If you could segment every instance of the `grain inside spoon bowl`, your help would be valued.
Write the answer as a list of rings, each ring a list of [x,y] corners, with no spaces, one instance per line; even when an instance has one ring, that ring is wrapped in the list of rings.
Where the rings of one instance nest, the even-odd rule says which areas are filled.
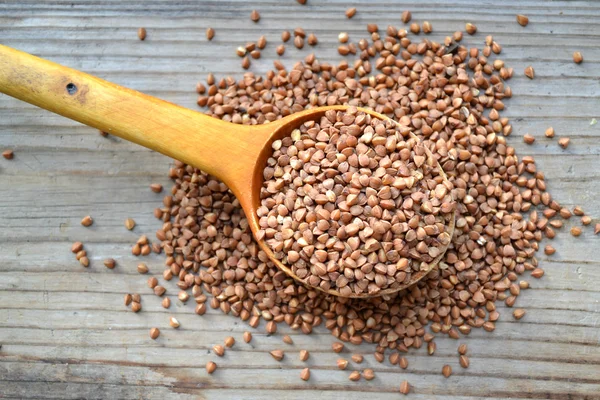
[[[328,293],[344,297],[370,297],[388,294],[401,290],[417,282],[435,267],[447,249],[454,230],[455,203],[452,197],[452,186],[431,153],[408,128],[384,116],[368,110],[339,106],[329,108],[297,124],[292,131],[282,129],[274,135],[270,148],[265,150],[260,193],[260,206],[257,210],[259,229],[255,234],[261,246],[282,270],[299,281]]]

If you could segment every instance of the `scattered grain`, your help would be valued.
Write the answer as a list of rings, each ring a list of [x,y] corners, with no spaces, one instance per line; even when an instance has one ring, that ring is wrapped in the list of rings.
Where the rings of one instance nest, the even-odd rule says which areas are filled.
[[[75,253],[79,253],[83,248],[83,243],[78,241],[76,242],[74,242],[71,248],[71,252]]]
[[[214,354],[220,357],[223,357],[225,353],[225,348],[221,345],[215,345],[214,344],[213,349]]]
[[[445,378],[449,378],[450,377],[452,373],[452,369],[450,365],[444,365],[442,369],[442,373]]]
[[[334,342],[332,345],[332,349],[335,353],[339,353],[343,351],[344,347],[344,344],[340,342]]]
[[[243,339],[245,343],[250,343],[252,340],[252,336],[251,332],[247,331],[246,330],[243,334]]]
[[[284,352],[281,350],[274,350],[269,352],[274,359],[278,361],[280,361],[282,360],[284,356]]]
[[[407,23],[411,20],[412,16],[411,12],[409,11],[404,11],[401,16],[401,20],[403,23]]]
[[[534,79],[535,74],[534,70],[532,66],[527,66],[524,71],[525,75],[526,76],[531,79]]]
[[[161,303],[162,307],[166,309],[170,308],[171,302],[170,298],[166,297],[164,297]]]
[[[555,133],[553,127],[549,127],[545,132],[545,136],[549,138],[553,138],[555,135]]]
[[[13,150],[7,149],[2,152],[2,155],[5,159],[10,160],[14,158],[14,154]]]
[[[564,149],[566,149],[568,147],[570,140],[571,139],[567,137],[563,137],[558,140],[558,144]]]
[[[135,221],[133,219],[129,218],[128,217],[125,221],[125,225],[126,229],[131,230],[133,230],[136,225]]]
[[[160,330],[157,328],[151,328],[150,331],[150,335],[151,339],[155,340],[159,337],[160,333]]]
[[[523,309],[516,309],[513,311],[513,315],[515,319],[520,320],[526,313],[527,312]]]
[[[135,313],[140,312],[142,308],[141,303],[137,302],[132,302],[131,305],[131,310]]]
[[[116,265],[116,261],[112,258],[109,258],[104,261],[104,265],[109,269],[114,269]]]
[[[468,368],[470,363],[469,360],[469,358],[465,355],[460,355],[459,358],[459,363],[462,368]]]
[[[523,26],[527,26],[529,21],[528,17],[524,15],[520,14],[519,13],[516,17],[516,19],[519,25]]]
[[[577,64],[578,64],[582,63],[583,59],[581,52],[577,51],[573,53],[573,61]]]
[[[283,342],[287,344],[293,344],[293,342],[292,338],[288,335],[284,335],[282,339]]]
[[[477,29],[477,28],[474,24],[470,23],[466,23],[465,27],[465,31],[469,34],[472,35],[476,33]]]
[[[125,306],[129,306],[132,302],[132,295],[130,294],[125,294],[124,299],[124,304]]]
[[[359,364],[363,362],[363,356],[359,354],[353,354],[351,357],[352,361]]]
[[[346,10],[345,14],[348,19],[350,19],[356,14],[357,10],[355,7],[351,7]]]
[[[523,138],[523,139],[525,143],[530,145],[534,143],[535,141],[535,137],[533,135],[529,134],[525,134]]]
[[[361,377],[361,373],[358,371],[353,371],[349,376],[349,380],[354,381],[359,381]]]
[[[310,378],[310,370],[309,368],[304,368],[301,372],[300,374],[300,378],[305,381],[308,381]]]
[[[254,10],[253,10],[250,15],[250,19],[254,22],[257,23],[260,19],[260,15],[258,11]]]
[[[208,374],[212,374],[217,368],[217,364],[216,363],[212,361],[208,361],[206,365],[206,370]]]
[[[575,237],[576,237],[580,236],[582,232],[581,228],[575,226],[570,229],[570,231],[571,235]]]
[[[92,225],[93,224],[93,220],[91,216],[87,215],[89,216],[85,216],[81,221],[81,225],[88,227]]]
[[[169,321],[169,325],[174,328],[176,329],[180,327],[180,324],[178,320],[174,317],[170,317]]]
[[[235,343],[235,339],[231,336],[229,336],[225,338],[224,343],[227,348],[231,348]]]
[[[363,369],[362,376],[368,381],[372,380],[376,377],[375,376],[373,369],[368,368],[364,370]]]
[[[306,350],[300,350],[299,355],[300,360],[302,361],[306,361],[309,357],[309,352]]]
[[[411,387],[411,386],[408,381],[403,381],[400,386],[400,390],[399,388],[400,393],[404,394],[405,395],[410,393]]]
[[[210,41],[214,38],[215,34],[215,30],[212,28],[210,27],[206,29],[206,37],[208,41]]]
[[[144,41],[147,35],[147,32],[145,28],[142,27],[138,29],[137,33],[139,40]]]

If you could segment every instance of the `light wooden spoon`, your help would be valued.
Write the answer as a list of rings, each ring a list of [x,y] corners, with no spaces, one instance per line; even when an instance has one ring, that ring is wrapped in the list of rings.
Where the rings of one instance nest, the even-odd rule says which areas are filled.
[[[320,119],[329,110],[346,110],[346,106],[320,107],[299,112],[267,124],[250,126],[229,123],[138,92],[5,46],[0,45],[0,92],[127,140],[131,141],[198,168],[222,180],[237,197],[245,213],[252,231],[255,236],[260,229],[256,211],[260,204],[260,192],[266,160],[272,153],[271,145],[273,141],[289,135],[305,121]],[[409,283],[383,290],[375,294],[354,294],[348,297],[363,298],[389,294],[399,291],[419,281],[437,265],[447,250],[447,244],[438,257],[425,268],[413,275]],[[290,268],[279,261],[264,240],[259,240],[259,245],[279,268],[303,284],[308,284],[296,276]],[[387,119],[387,117],[369,110],[360,109],[378,119]],[[455,217],[453,212],[447,231],[452,237]],[[429,162],[437,163],[431,154],[427,149]],[[339,291],[327,290],[329,294],[340,296]]]

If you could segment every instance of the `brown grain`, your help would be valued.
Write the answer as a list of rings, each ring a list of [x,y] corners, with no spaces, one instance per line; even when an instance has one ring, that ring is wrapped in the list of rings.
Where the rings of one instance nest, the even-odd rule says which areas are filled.
[[[461,355],[465,355],[467,353],[468,349],[467,344],[460,344],[457,350],[460,356]]]
[[[348,19],[350,19],[356,14],[357,10],[355,7],[351,7],[346,10],[345,14]]]
[[[311,373],[309,368],[303,368],[300,374],[300,378],[305,381],[308,381],[310,378]]]
[[[208,41],[210,41],[214,38],[215,34],[215,30],[214,29],[209,27],[209,28],[206,29],[206,37]]]
[[[2,152],[2,156],[6,159],[8,160],[12,160],[14,158],[14,154],[13,150],[7,149]]]
[[[74,242],[71,248],[71,251],[72,253],[76,253],[80,252],[83,248],[83,243],[78,241],[76,242]]]
[[[545,132],[545,136],[549,138],[553,138],[555,135],[554,129],[551,127],[549,127]]]
[[[272,350],[274,351],[270,351],[269,353],[275,360],[280,361],[284,358],[284,352],[281,350]]]
[[[432,26],[430,22],[426,21],[424,21],[422,25],[422,31],[426,34],[428,34],[432,32]]]
[[[276,46],[276,53],[280,56],[282,56],[285,52],[285,46],[283,44]]]
[[[465,27],[465,31],[469,34],[472,35],[476,33],[477,29],[477,28],[474,24],[470,23],[466,23]]]
[[[372,380],[375,378],[375,374],[373,370],[374,369],[368,368],[364,370],[363,369],[362,376],[368,381]]]
[[[147,36],[147,32],[145,28],[141,27],[142,28],[138,28],[137,35],[140,41],[141,39],[141,41],[145,40],[146,36]]]
[[[87,256],[84,256],[79,259],[80,264],[85,267],[88,267],[90,262]]]
[[[150,188],[153,192],[158,193],[162,192],[163,188],[164,187],[160,184],[155,183],[150,185]]]
[[[151,338],[151,339],[156,340],[160,335],[160,330],[157,328],[151,328],[149,333]]]
[[[131,310],[135,313],[140,312],[142,308],[141,303],[137,302],[132,302],[131,305]]]
[[[164,297],[161,303],[162,307],[166,309],[170,308],[171,302],[170,298],[166,297]]]
[[[519,25],[523,26],[527,26],[529,22],[529,20],[527,16],[520,14],[519,13],[516,17],[516,19]]]
[[[250,15],[250,19],[254,22],[257,23],[260,19],[260,15],[258,11],[254,10],[253,10]]]
[[[337,368],[341,370],[345,370],[346,369],[348,365],[348,361],[344,359],[338,359],[336,363],[337,364]]]
[[[527,312],[523,309],[515,309],[513,312],[513,317],[518,320],[520,320],[526,313]]]
[[[581,219],[581,223],[585,226],[590,225],[592,221],[592,218],[588,216],[583,216]]]
[[[544,249],[544,253],[547,255],[551,255],[555,253],[556,251],[554,247],[550,245],[546,245]]]
[[[452,369],[450,365],[444,365],[442,368],[442,373],[445,378],[449,378],[450,377],[452,373]]]
[[[229,336],[224,339],[224,341],[225,347],[230,348],[235,344],[235,339],[231,336]]]
[[[132,295],[130,294],[125,294],[124,299],[124,304],[125,306],[129,306],[132,302]]]
[[[352,371],[348,378],[351,381],[359,381],[361,377],[361,373],[358,371]]]
[[[359,364],[363,362],[363,356],[359,354],[353,354],[351,357],[352,361]]]
[[[583,57],[581,53],[582,52],[577,51],[573,53],[573,61],[577,64],[579,64],[583,62]]]
[[[126,218],[124,225],[125,224],[126,229],[131,230],[133,230],[136,224],[134,220],[130,218]]]
[[[287,42],[291,37],[291,35],[289,31],[283,31],[281,35],[281,38],[283,42]]]
[[[332,347],[332,349],[335,353],[339,353],[343,351],[344,347],[344,344],[340,342],[334,342],[331,347]]]
[[[212,349],[215,355],[220,356],[218,357],[223,357],[225,353],[225,348],[221,345],[214,345]]]
[[[208,361],[206,365],[206,370],[208,374],[212,374],[217,368],[217,364],[216,363],[212,361]]]
[[[170,317],[169,320],[169,325],[174,328],[176,329],[180,327],[180,324],[178,320],[174,317]]]
[[[293,344],[293,342],[292,338],[288,335],[284,335],[282,338],[282,341],[287,344]]]
[[[404,394],[405,395],[410,393],[411,387],[411,386],[408,381],[406,381],[406,380],[402,382],[399,389],[400,393]]]
[[[307,43],[311,46],[315,46],[318,42],[318,40],[315,34],[314,33],[310,33],[307,38]]]
[[[89,216],[85,216],[81,221],[81,225],[88,227],[92,225],[93,224],[93,220],[91,216],[87,215]]]
[[[570,229],[570,231],[571,235],[575,237],[576,237],[580,236],[582,232],[581,228],[575,226]]]
[[[535,137],[533,135],[529,134],[525,134],[523,138],[523,139],[525,143],[530,145],[534,143],[535,141]]]
[[[250,343],[252,340],[252,336],[251,332],[247,331],[246,330],[243,334],[243,339],[245,343]]]
[[[568,147],[570,140],[570,138],[566,137],[562,137],[564,138],[560,138],[558,141],[559,146],[565,149]]]
[[[401,20],[403,23],[407,23],[411,20],[412,16],[411,12],[409,11],[404,11],[401,16]]]
[[[306,350],[300,350],[299,355],[299,359],[302,361],[306,361],[309,357],[309,352]]]
[[[468,368],[470,363],[469,360],[469,358],[465,355],[460,355],[459,358],[459,363],[462,368]]]
[[[114,259],[110,258],[104,260],[104,264],[106,268],[110,269],[114,269],[116,265],[116,261]]]
[[[532,66],[527,66],[524,71],[525,76],[529,78],[530,79],[534,79],[535,73],[535,72]]]
[[[261,50],[265,48],[267,44],[267,40],[265,35],[261,35],[257,41],[256,45],[258,49],[262,49]]]
[[[531,276],[537,279],[541,278],[544,274],[544,270],[540,268],[536,268],[531,272]]]

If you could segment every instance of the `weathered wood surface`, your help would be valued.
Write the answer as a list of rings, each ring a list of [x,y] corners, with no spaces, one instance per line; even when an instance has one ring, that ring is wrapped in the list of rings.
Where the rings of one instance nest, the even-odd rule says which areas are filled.
[[[152,181],[168,186],[168,158],[114,138],[101,138],[94,130],[0,95],[0,148],[13,147],[16,155],[13,161],[0,161],[0,398],[142,398],[146,399],[239,398],[396,399],[400,382],[406,378],[414,387],[413,399],[533,398],[574,399],[600,397],[600,239],[589,228],[576,240],[564,229],[555,240],[556,256],[540,256],[546,275],[520,296],[517,304],[528,308],[527,317],[516,323],[504,308],[495,333],[476,330],[467,338],[472,364],[466,371],[458,366],[455,340],[439,339],[435,356],[411,351],[408,371],[373,361],[369,345],[351,349],[367,355],[364,365],[376,369],[375,381],[354,383],[347,380],[348,372],[336,370],[330,335],[324,328],[309,337],[281,328],[294,337],[294,346],[282,345],[280,336],[269,337],[259,328],[250,346],[240,340],[246,324],[211,310],[202,319],[193,313],[192,305],[173,304],[183,328],[174,333],[166,324],[171,311],[164,310],[155,296],[144,296],[142,313],[133,314],[122,307],[123,292],[147,292],[146,281],[135,272],[136,259],[130,255],[129,246],[142,233],[153,233],[158,224],[151,214],[162,198],[147,188]],[[480,32],[466,42],[480,45],[488,33],[503,45],[502,58],[517,71],[510,83],[515,97],[506,103],[515,129],[509,141],[521,155],[534,154],[554,197],[567,206],[582,205],[597,221],[600,216],[600,125],[590,126],[591,118],[600,118],[600,23],[600,2],[490,1],[406,1],[382,0],[356,5],[359,11],[350,22],[343,14],[353,1],[309,0],[309,6],[300,6],[294,1],[62,1],[44,2],[20,0],[0,2],[0,36],[2,43],[189,107],[195,107],[194,85],[209,71],[240,75],[241,69],[234,48],[265,33],[269,42],[261,60],[253,61],[253,71],[270,70],[281,30],[300,26],[317,34],[320,43],[314,50],[319,58],[336,61],[337,33],[346,30],[352,38],[364,37],[366,22],[399,25],[399,13],[410,8],[416,21],[431,20],[437,40],[463,27],[465,22],[475,22]],[[203,367],[212,357],[208,350],[230,332],[239,342],[219,363],[217,372],[209,377]],[[68,251],[73,240],[85,241],[93,264],[84,271]],[[303,383],[298,376],[303,365],[294,354],[303,347],[311,351],[312,380]],[[547,126],[554,126],[558,136],[571,136],[571,145],[566,151],[542,135]],[[283,60],[288,66],[314,49],[299,51],[289,45]],[[283,364],[274,362],[266,351],[281,346],[289,352]],[[100,264],[105,257],[115,257],[120,266],[111,272]],[[532,22],[524,29],[515,23],[515,13],[527,14]],[[164,332],[156,342],[148,339],[148,328],[159,325]],[[520,138],[529,131],[539,138],[533,146],[525,146]],[[133,217],[139,224],[132,233],[123,229],[124,218]],[[526,65],[534,65],[537,79],[531,81],[521,74]],[[576,66],[570,59],[574,50],[583,52],[585,63]],[[217,31],[213,43],[206,42],[203,31],[210,25]],[[78,223],[88,213],[97,221],[87,230]],[[148,258],[152,271],[161,271],[162,257]],[[149,29],[146,41],[137,40],[136,31],[141,25]],[[251,9],[259,10],[262,17],[257,25],[248,20]],[[455,374],[446,380],[439,371],[448,362]]]

